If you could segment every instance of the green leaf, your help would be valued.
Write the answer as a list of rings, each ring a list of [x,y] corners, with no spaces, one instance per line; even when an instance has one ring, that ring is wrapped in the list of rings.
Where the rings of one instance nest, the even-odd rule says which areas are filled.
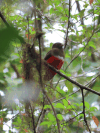
[[[35,34],[37,32],[35,31],[31,31],[31,34]]]
[[[69,54],[67,52],[65,55],[66,58],[70,58]]]
[[[67,108],[68,104],[68,100],[67,102],[64,98],[63,101],[64,106],[66,106]]]
[[[67,109],[71,109],[71,110],[75,109],[75,106],[71,105],[68,105]]]
[[[46,105],[45,104],[44,109],[51,108],[51,106],[50,105]]]
[[[57,117],[60,121],[64,119],[63,118],[61,114],[57,114]]]
[[[86,44],[86,42],[81,43],[85,46]]]
[[[53,122],[45,121],[41,123],[40,126],[45,125],[49,126],[48,127],[53,124],[51,123]]]
[[[65,17],[63,16],[61,17],[62,21],[66,21],[67,20],[68,22],[68,17]]]
[[[11,129],[10,131],[9,129],[9,133],[12,133]]]
[[[47,115],[50,121],[55,121],[55,119],[54,115],[51,114],[51,113],[47,113],[49,114]]]
[[[20,127],[19,127],[15,127],[13,128],[20,129]]]
[[[65,76],[66,74],[66,72],[65,71],[61,69],[60,72],[64,74]]]
[[[73,84],[71,82],[67,81],[66,80],[65,84],[68,89],[68,92],[72,92],[73,88]]]
[[[83,106],[83,103],[80,103],[80,106]]]
[[[11,123],[16,126],[18,125],[20,125],[16,122]]]
[[[61,88],[57,86],[57,91],[63,95],[65,95],[65,94],[64,90],[60,89]]]
[[[54,12],[54,8],[52,8],[49,10],[50,14],[50,15]]]
[[[28,31],[32,34],[35,34],[37,32],[34,30],[35,31],[31,30],[30,30]]]
[[[60,6],[57,6],[56,9],[60,12],[64,11],[62,10],[64,9]]]
[[[55,107],[57,108],[61,108],[64,109],[65,108],[63,104],[59,103],[57,103]]]
[[[90,106],[88,102],[87,102],[85,102],[85,108],[86,106],[89,110]]]
[[[80,114],[79,116],[82,117],[84,117],[84,114]]]
[[[14,48],[11,44],[12,41],[17,41],[18,40],[19,42],[18,37],[18,30],[16,30],[16,29],[12,27],[10,27],[6,28],[0,29],[0,62],[9,58],[10,56],[10,52],[11,54]],[[23,41],[23,40],[20,36],[20,41],[24,42]]]
[[[17,118],[19,119],[17,119],[19,124],[21,124],[22,121],[20,117]]]
[[[78,14],[80,14],[80,18],[82,18],[84,15],[85,9],[81,10],[82,11]]]
[[[99,110],[95,107],[92,107],[88,110],[91,111],[96,111]]]
[[[100,37],[100,32],[97,33],[98,37]]]
[[[89,46],[94,47],[92,48],[96,49],[96,47],[93,41],[90,41],[89,44]]]

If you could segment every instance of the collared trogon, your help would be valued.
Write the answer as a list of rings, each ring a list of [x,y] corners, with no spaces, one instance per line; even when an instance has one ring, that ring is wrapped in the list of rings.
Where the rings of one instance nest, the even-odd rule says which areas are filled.
[[[23,58],[24,56],[23,65],[24,75],[26,82],[25,86],[23,88],[25,93],[26,93],[24,97],[23,92],[21,92],[19,93],[23,95],[23,99],[27,100],[28,99],[32,99],[34,101],[36,100],[39,94],[41,86],[40,79],[40,75],[41,73],[42,81],[45,85],[45,82],[49,81],[55,76],[56,72],[50,69],[50,67],[46,64],[48,63],[55,68],[59,70],[62,66],[64,62],[64,56],[65,58],[64,53],[63,44],[59,43],[54,43],[51,50],[47,53],[44,59],[40,59],[40,55],[36,52],[35,48],[33,47],[29,44],[27,44],[24,50],[24,52],[23,56],[24,54]],[[41,71],[38,70],[42,69],[41,70]]]
[[[54,43],[51,50],[47,53],[44,59],[44,60],[48,61],[46,62],[48,63],[55,68],[59,70],[60,70],[60,69],[62,66],[64,62],[64,57],[65,59],[64,53],[63,44],[59,43]],[[46,71],[46,74],[44,76],[44,80],[47,81],[51,80],[54,76],[55,76],[56,72],[52,70],[48,67]]]

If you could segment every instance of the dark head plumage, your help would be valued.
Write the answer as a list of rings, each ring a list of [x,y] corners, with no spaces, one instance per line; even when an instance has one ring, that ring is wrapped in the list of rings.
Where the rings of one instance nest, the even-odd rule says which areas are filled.
[[[54,48],[63,49],[63,44],[58,42],[59,43],[54,43],[52,47],[52,50]]]

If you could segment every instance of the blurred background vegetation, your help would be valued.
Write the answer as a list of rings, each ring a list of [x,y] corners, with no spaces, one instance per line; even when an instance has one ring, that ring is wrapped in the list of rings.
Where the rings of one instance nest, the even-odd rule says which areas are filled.
[[[38,30],[44,33],[41,39],[42,59],[45,55],[51,48],[53,43],[60,41],[62,43],[66,46],[65,51],[65,62],[62,68],[61,72],[79,83],[85,86],[87,86],[96,91],[100,93],[100,76],[99,72],[100,68],[100,7],[100,0],[96,0],[90,5],[91,1],[87,1],[81,0],[82,1],[54,0],[0,0],[0,11],[3,15],[9,25],[8,27],[0,17],[0,133],[8,132],[11,133],[15,132],[22,133],[26,132],[33,133],[32,116],[32,113],[29,118],[26,116],[24,103],[20,101],[10,104],[7,100],[6,93],[10,93],[11,89],[16,90],[23,82],[23,70],[21,60],[23,59],[22,54],[22,44],[27,43],[33,44],[33,42],[36,31]],[[88,133],[87,127],[84,122],[84,118],[82,113],[83,109],[81,90],[77,91],[79,88],[75,85],[61,77],[57,74],[48,84],[45,89],[49,98],[53,104],[59,120],[61,133],[77,133],[75,132],[83,133],[81,132]],[[33,112],[34,116],[35,126],[37,126],[38,120],[41,113],[44,109],[44,114],[41,122],[42,122],[39,130],[44,133],[51,133],[57,132],[56,120],[50,105],[46,105],[44,106],[42,93],[41,93],[36,103],[31,106],[34,107]],[[87,120],[91,130],[93,133],[97,132],[97,126],[91,117],[95,116],[100,122],[100,98],[99,96],[88,91],[84,90],[85,106],[85,111]],[[39,46],[38,41],[35,45],[38,52]],[[98,127],[100,133],[100,124]]]

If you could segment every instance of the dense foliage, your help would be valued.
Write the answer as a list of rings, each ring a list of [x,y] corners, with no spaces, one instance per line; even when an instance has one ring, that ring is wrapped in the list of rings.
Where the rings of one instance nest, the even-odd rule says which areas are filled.
[[[100,85],[100,66],[100,54],[99,50],[100,32],[100,0],[93,1],[89,1],[59,0],[21,0],[3,0],[0,4],[0,11],[3,15],[4,19],[0,19],[0,93],[0,132],[4,133],[8,128],[9,132],[17,132],[22,133],[26,132],[33,133],[33,132],[50,133],[58,132],[65,133],[73,133],[80,132],[78,133],[87,132],[97,132],[97,126],[100,132],[99,124],[100,118],[99,112],[100,106],[100,95],[99,91]],[[26,100],[29,96],[23,96],[20,88],[24,88],[23,86],[24,82],[23,69],[23,53],[26,50],[22,48],[27,44],[25,43],[35,44],[37,52],[40,53],[39,41],[35,38],[41,34],[42,35],[40,40],[41,44],[41,58],[44,58],[45,54],[50,50],[54,42],[58,42],[59,38],[63,37],[63,43],[61,39],[61,43],[65,45],[65,61],[61,71],[62,74],[58,74],[54,77],[52,81],[46,83],[45,88],[46,95],[41,91],[36,101],[31,101],[27,108]],[[15,97],[16,92],[19,95],[16,99]],[[57,33],[57,37],[53,36]],[[25,101],[23,99],[26,97]],[[36,76],[36,72],[34,75]],[[17,99],[19,96],[19,100]]]

